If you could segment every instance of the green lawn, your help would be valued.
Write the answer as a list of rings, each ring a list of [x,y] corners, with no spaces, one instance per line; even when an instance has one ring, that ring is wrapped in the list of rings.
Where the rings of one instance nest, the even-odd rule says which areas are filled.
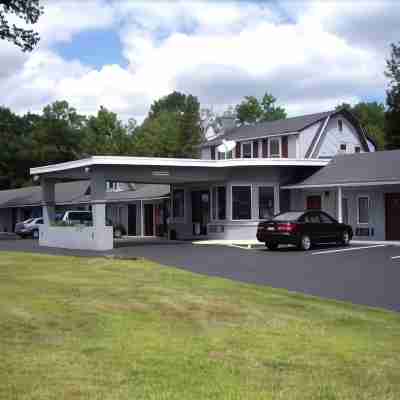
[[[398,314],[289,293],[285,291],[231,282],[223,279],[204,277],[142,260],[132,261],[63,257],[15,253],[0,253],[0,399],[181,399],[360,399],[379,400],[400,398],[400,318]]]

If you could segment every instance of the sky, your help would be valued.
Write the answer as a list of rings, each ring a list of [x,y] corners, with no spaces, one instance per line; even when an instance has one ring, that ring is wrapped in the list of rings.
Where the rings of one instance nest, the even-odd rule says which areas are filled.
[[[32,53],[25,53],[6,41],[0,41],[0,104],[20,113],[41,111],[45,105],[57,100],[66,100],[82,114],[95,114],[101,105],[115,112],[125,121],[132,117],[142,122],[153,101],[175,90],[197,96],[203,108],[211,108],[218,113],[240,102],[244,96],[252,95],[260,97],[267,91],[274,95],[291,116],[328,110],[343,102],[354,104],[360,101],[384,101],[387,81],[384,75],[385,60],[390,54],[390,43],[400,41],[400,2],[392,0],[318,1],[275,0],[265,1],[221,1],[53,0],[43,1],[44,14],[35,26],[41,36],[40,44]]]

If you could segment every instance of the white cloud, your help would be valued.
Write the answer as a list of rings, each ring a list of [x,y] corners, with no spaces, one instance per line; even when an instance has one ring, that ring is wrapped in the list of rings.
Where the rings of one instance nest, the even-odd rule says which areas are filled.
[[[344,101],[353,103],[364,98],[383,98],[385,86],[384,70],[385,48],[384,43],[395,40],[387,26],[400,37],[400,27],[396,22],[400,15],[400,7],[381,2],[364,4],[359,3],[283,2],[278,9],[267,3],[191,1],[156,2],[118,1],[111,3],[104,0],[64,1],[52,1],[45,4],[46,13],[40,24],[42,39],[40,49],[28,55],[0,42],[0,102],[20,111],[28,109],[39,110],[47,102],[65,98],[82,112],[94,113],[101,104],[114,110],[126,119],[131,116],[141,119],[153,100],[174,90],[196,94],[204,104],[220,108],[239,101],[245,95],[262,95],[266,89],[271,91],[292,114],[320,111],[331,108]],[[130,64],[125,68],[110,62],[98,69],[82,65],[78,60],[71,62],[62,59],[53,49],[53,43],[61,41],[74,41],[74,35],[83,30],[113,29],[120,34],[124,55]]]

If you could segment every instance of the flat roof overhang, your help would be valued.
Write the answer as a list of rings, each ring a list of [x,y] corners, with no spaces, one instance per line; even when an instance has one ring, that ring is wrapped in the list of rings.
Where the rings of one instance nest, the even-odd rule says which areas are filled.
[[[303,184],[296,185],[292,185],[282,186],[282,189],[305,189],[332,188],[343,187],[341,188],[350,187],[366,187],[396,185],[400,185],[400,181],[398,180],[389,181],[385,180],[386,181],[376,181],[354,182],[341,182],[333,183],[319,184],[301,185]]]
[[[321,167],[327,165],[330,160],[310,159],[270,158],[244,159],[215,160],[171,158],[112,156],[93,156],[85,159],[33,168],[30,169],[30,174],[38,177],[42,176],[47,178],[76,180],[81,179],[90,179],[90,173],[93,168],[101,172],[107,180],[115,180],[123,182],[160,183],[168,184],[194,182],[205,182],[221,180],[226,178],[228,173],[232,168],[255,167]]]

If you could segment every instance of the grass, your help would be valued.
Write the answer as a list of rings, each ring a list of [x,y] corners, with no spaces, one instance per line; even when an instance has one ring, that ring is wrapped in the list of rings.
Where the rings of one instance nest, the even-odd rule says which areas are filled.
[[[63,257],[15,253],[0,253],[0,399],[153,399],[286,399],[304,399],[327,400],[346,399],[400,399],[400,316],[394,313],[299,295],[280,290],[237,283],[217,278],[204,277],[142,260],[133,261]]]

